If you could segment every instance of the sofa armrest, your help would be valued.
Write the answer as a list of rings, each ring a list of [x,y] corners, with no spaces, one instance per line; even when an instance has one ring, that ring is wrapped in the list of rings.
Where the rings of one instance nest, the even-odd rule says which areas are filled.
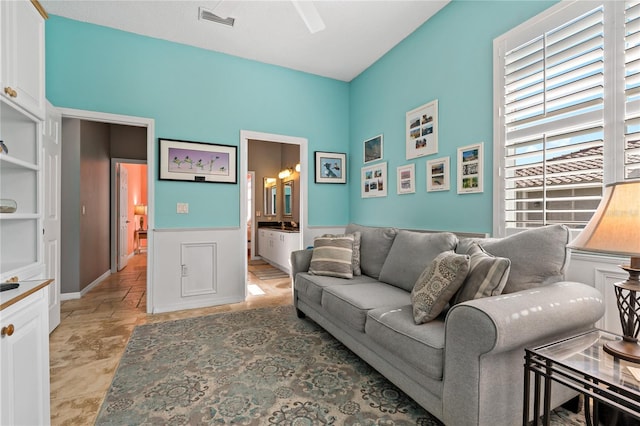
[[[444,413],[445,424],[501,424],[508,412],[515,410],[521,413],[523,389],[523,373],[524,349],[587,330],[604,315],[605,308],[599,291],[588,285],[567,281],[504,295],[468,301],[451,308],[446,317],[443,407],[457,407],[455,412]],[[466,407],[475,407],[475,412],[464,412]]]
[[[313,252],[312,250],[307,249],[305,250],[299,250],[291,252],[290,260],[291,262],[291,275],[294,280],[298,272],[308,272]]]

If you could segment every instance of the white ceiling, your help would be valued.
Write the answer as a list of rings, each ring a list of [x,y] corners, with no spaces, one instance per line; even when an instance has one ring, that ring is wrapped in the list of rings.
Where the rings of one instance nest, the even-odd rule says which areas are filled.
[[[447,4],[451,0],[350,0],[334,1],[318,0],[312,1],[327,28],[312,35],[290,0],[253,1],[247,0],[224,0],[225,3],[237,3],[231,15],[236,20],[233,28],[207,21],[198,20],[198,7],[214,10],[220,1],[164,0],[40,0],[48,13],[161,39],[168,40],[349,82],[381,57]]]

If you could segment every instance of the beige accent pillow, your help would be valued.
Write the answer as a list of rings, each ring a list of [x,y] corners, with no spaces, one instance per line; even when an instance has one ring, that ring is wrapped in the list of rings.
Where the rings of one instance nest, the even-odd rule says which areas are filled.
[[[438,255],[422,273],[417,280],[411,294],[411,299],[415,324],[423,324],[436,318],[444,309],[465,280],[469,267],[469,256],[457,254],[452,251],[447,251]]]
[[[317,237],[314,241],[314,246],[309,269],[309,273],[316,275],[330,276],[349,279],[353,278],[353,271],[352,262],[354,238],[351,234],[340,237]]]

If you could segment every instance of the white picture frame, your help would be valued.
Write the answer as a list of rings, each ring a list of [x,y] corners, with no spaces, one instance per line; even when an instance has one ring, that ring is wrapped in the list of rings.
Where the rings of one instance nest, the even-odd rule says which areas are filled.
[[[397,167],[397,194],[406,194],[415,193],[415,163],[405,165]]]
[[[450,190],[450,156],[440,158],[426,161],[426,184],[427,192],[445,191]]]
[[[434,100],[410,111],[406,112],[406,160],[438,153],[438,100]]]
[[[383,134],[380,134],[363,142],[363,160],[364,164],[374,162],[383,159],[383,149],[384,141]]]
[[[383,162],[361,168],[361,198],[383,197],[387,196],[387,162]]]
[[[457,194],[482,193],[483,191],[483,142],[458,148],[457,153]]]

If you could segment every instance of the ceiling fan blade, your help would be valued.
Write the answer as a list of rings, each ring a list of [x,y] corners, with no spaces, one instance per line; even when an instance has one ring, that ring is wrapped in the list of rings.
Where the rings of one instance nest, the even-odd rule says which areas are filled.
[[[306,0],[292,0],[295,7],[301,17],[312,34],[324,30],[326,27],[315,6],[312,1]]]
[[[238,6],[240,2],[231,0],[221,0],[212,10],[214,14],[224,19],[229,18]]]

